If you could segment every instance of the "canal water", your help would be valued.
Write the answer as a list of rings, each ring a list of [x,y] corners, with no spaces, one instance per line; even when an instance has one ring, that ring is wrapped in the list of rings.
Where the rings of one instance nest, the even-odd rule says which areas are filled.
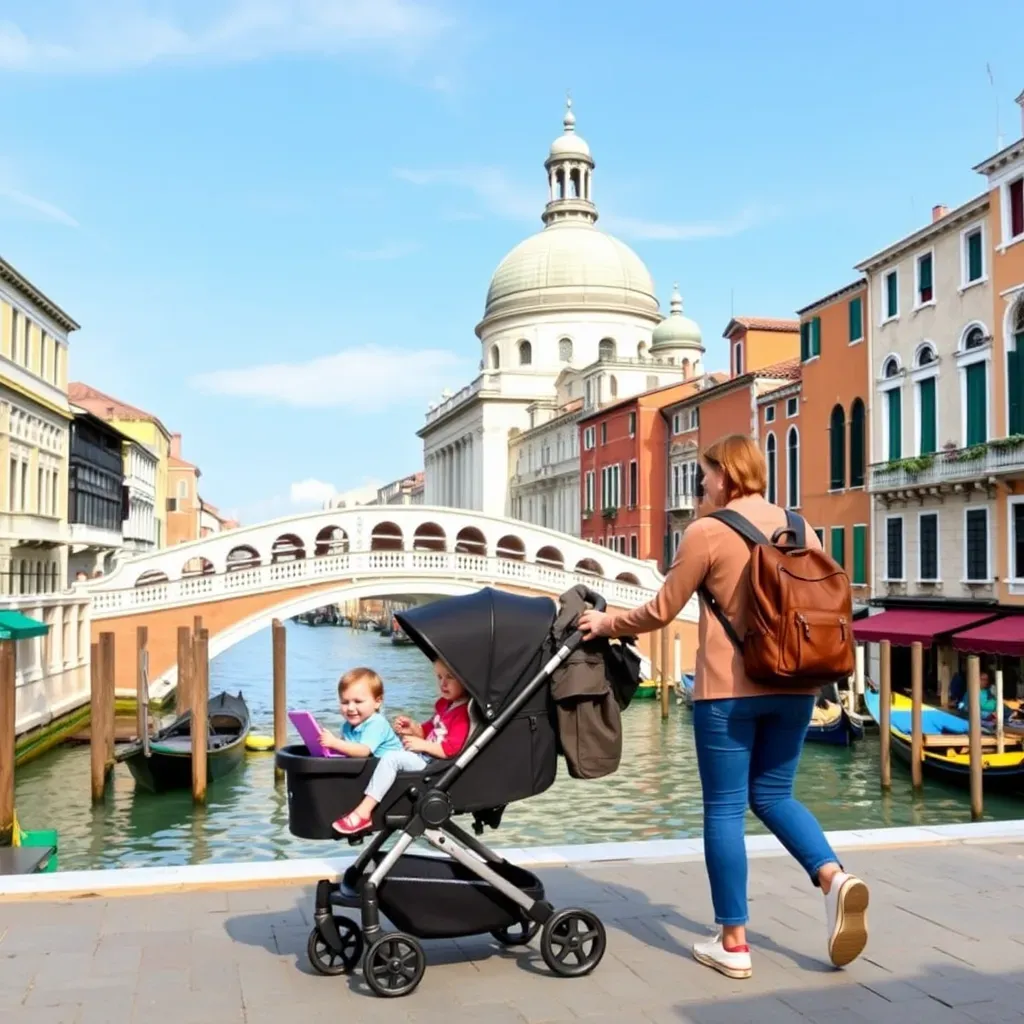
[[[88,746],[63,746],[17,771],[17,807],[22,827],[59,829],[61,869],[193,864],[214,861],[250,861],[348,853],[348,846],[297,840],[288,833],[285,788],[274,784],[273,753],[247,753],[243,768],[209,787],[207,807],[194,809],[189,792],[156,795],[138,790],[126,767],[117,766],[105,805],[90,806]],[[507,808],[501,829],[484,836],[494,846],[567,844],[700,836],[702,813],[690,711],[673,704],[669,721],[662,722],[657,701],[639,701],[624,712],[624,753],[619,772],[597,781],[572,781],[561,767],[559,778],[549,792]],[[908,774],[896,763],[891,794],[883,796],[878,788],[878,734],[871,734],[851,750],[807,745],[796,789],[827,829],[865,828],[969,821],[967,792],[928,783],[921,797],[912,795]],[[358,664],[375,667],[386,681],[386,713],[408,712],[426,719],[436,697],[430,663],[413,647],[398,647],[376,634],[339,627],[309,627],[287,623],[288,707],[310,709],[324,725],[339,730],[335,682],[343,671]],[[255,732],[272,735],[271,643],[268,629],[217,657],[211,665],[211,692],[242,691],[252,712]],[[1005,819],[1021,817],[1021,801],[986,795],[986,818]],[[765,831],[751,815],[748,832]]]

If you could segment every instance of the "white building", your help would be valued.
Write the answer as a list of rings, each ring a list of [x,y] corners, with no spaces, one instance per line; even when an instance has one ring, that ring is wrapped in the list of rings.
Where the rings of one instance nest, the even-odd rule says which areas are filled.
[[[123,525],[124,551],[128,556],[152,551],[157,545],[156,488],[158,456],[143,444],[135,440],[129,440],[125,446],[125,485],[128,489],[129,514]]]
[[[425,503],[480,510],[493,515],[520,514],[539,524],[546,514],[554,522],[571,523],[571,490],[576,489],[574,532],[578,532],[579,469],[549,473],[554,484],[545,497],[519,489],[539,482],[534,469],[523,469],[522,453],[549,451],[550,464],[570,462],[565,431],[575,428],[565,403],[582,399],[582,411],[592,411],[605,403],[699,374],[703,352],[698,327],[682,315],[680,299],[676,312],[686,328],[673,321],[661,346],[655,344],[654,331],[663,322],[651,275],[631,248],[595,227],[599,215],[593,200],[594,163],[587,143],[576,133],[571,104],[564,118],[564,132],[553,144],[545,164],[549,198],[542,216],[544,229],[516,246],[499,265],[490,282],[483,318],[475,329],[481,344],[481,372],[474,381],[430,408],[418,434],[424,441]]]

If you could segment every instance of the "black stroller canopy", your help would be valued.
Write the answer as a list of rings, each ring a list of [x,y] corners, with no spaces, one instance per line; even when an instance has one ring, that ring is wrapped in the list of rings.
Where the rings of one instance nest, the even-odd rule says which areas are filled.
[[[438,657],[448,665],[473,699],[485,719],[492,719],[516,691],[518,684],[529,682],[524,676],[547,641],[557,610],[554,600],[544,597],[530,598],[485,587],[474,594],[442,599],[396,614],[395,618],[411,640],[432,660]]]

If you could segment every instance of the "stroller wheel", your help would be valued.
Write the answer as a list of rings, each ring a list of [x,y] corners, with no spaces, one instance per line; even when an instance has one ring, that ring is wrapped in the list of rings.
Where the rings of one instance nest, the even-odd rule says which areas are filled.
[[[524,920],[513,925],[497,929],[491,932],[492,937],[502,945],[509,947],[524,946],[529,944],[539,931],[541,926],[536,921]]]
[[[554,914],[544,925],[540,946],[543,959],[553,973],[563,977],[579,977],[589,973],[595,969],[603,957],[606,946],[606,934],[603,924],[592,912],[582,909],[564,909]]]
[[[335,916],[334,920],[341,942],[341,952],[336,952],[327,942],[315,926],[310,933],[307,944],[307,953],[311,965],[318,973],[328,976],[335,976],[351,972],[358,964],[363,952],[363,940],[361,932],[357,926],[347,918],[342,916]]]
[[[415,938],[405,933],[394,932],[385,934],[372,943],[366,952],[363,968],[366,982],[376,994],[383,997],[400,997],[410,994],[420,983],[426,967],[426,960],[423,948]]]

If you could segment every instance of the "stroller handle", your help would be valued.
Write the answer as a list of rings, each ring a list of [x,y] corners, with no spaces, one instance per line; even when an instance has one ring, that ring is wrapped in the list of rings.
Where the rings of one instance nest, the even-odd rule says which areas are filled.
[[[600,612],[604,612],[607,606],[607,602],[603,596],[590,588],[584,588],[584,599],[593,606],[594,610]]]

